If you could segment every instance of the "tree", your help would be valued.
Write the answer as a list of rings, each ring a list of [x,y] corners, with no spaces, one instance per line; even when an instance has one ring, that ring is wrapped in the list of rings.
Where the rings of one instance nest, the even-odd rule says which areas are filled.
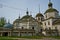
[[[6,21],[7,20],[3,17],[1,17],[0,20],[0,27],[3,27],[5,25]]]

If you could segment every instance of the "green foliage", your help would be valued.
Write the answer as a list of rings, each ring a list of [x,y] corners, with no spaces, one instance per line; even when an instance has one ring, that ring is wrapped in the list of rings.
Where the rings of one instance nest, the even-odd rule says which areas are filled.
[[[0,20],[0,27],[3,27],[5,25],[6,21],[7,20],[3,17],[1,17]]]

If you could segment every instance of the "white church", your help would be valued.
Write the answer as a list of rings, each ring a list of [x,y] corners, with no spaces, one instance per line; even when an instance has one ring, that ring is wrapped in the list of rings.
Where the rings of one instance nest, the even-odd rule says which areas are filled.
[[[60,18],[59,11],[54,8],[53,9],[53,5],[51,1],[50,0],[48,4],[48,8],[44,13],[44,14],[43,16],[41,12],[40,14],[40,12],[36,14],[36,18],[32,17],[32,15],[29,15],[29,13],[27,9],[26,15],[21,18],[20,19],[20,15],[13,23],[14,24],[10,24],[8,21],[7,25],[6,23],[3,28],[0,28],[0,36],[32,36],[36,35],[45,36],[56,36],[60,35]]]

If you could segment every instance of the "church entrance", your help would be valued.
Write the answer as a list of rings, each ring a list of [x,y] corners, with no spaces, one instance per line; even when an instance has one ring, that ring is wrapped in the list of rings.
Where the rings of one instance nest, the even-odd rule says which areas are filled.
[[[3,35],[4,36],[8,36],[8,32],[4,32]]]

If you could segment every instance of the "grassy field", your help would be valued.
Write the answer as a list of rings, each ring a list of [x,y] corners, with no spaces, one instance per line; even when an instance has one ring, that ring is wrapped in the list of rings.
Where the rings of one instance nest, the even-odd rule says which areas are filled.
[[[23,36],[21,37],[0,37],[0,40],[16,40],[16,38],[22,38],[33,39],[40,39],[47,38],[51,38],[60,39],[60,36],[47,36],[49,37],[43,36]]]
[[[0,40],[16,40],[12,38],[15,38],[13,37],[0,37]]]
[[[6,37],[2,36],[4,37],[0,37],[0,39],[1,39],[5,38],[3,39],[9,38],[7,39],[18,38],[27,38],[36,39],[40,39],[44,37],[42,36],[23,36],[19,37],[15,36],[10,37],[4,36]]]
[[[48,36],[45,38],[51,38],[60,39],[60,36]]]

